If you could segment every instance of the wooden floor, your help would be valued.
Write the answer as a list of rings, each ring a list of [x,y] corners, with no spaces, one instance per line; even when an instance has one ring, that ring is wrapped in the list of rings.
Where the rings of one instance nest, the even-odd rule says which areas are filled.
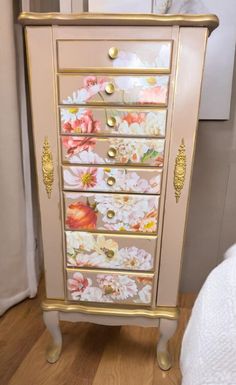
[[[155,355],[156,344],[158,339],[158,331],[154,328],[144,328],[127,326],[117,327],[101,326],[82,323],[78,324],[62,323],[63,341],[63,350],[60,360],[54,364],[48,364],[45,359],[45,349],[51,339],[43,324],[40,306],[43,290],[42,284],[37,298],[26,300],[8,311],[0,320],[0,385],[129,385],[179,385],[181,381],[181,376],[178,364],[179,353],[182,335],[190,315],[194,299],[194,295],[183,295],[180,300],[181,312],[179,327],[176,334],[170,342],[170,350],[174,352],[175,362],[173,368],[168,372],[163,372],[157,367]]]

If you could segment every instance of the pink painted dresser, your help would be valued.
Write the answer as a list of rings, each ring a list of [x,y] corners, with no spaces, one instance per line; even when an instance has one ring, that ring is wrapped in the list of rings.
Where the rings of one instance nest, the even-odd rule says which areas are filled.
[[[178,317],[178,289],[180,277],[182,252],[198,118],[199,101],[207,38],[219,22],[215,15],[140,15],[86,14],[74,15],[31,14],[20,14],[19,20],[25,25],[25,32],[34,141],[43,241],[46,287],[46,297],[42,305],[45,323],[52,336],[53,341],[47,352],[48,362],[56,362],[60,355],[62,344],[59,320],[84,321],[108,325],[130,325],[155,326],[160,328],[160,337],[157,348],[158,365],[164,370],[171,368],[171,358],[167,349],[167,341],[175,333]]]

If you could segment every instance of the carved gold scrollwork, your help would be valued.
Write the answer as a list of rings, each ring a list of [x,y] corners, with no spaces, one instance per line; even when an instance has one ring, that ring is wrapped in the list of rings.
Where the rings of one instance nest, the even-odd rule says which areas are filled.
[[[52,187],[54,179],[54,172],[53,159],[51,149],[47,137],[45,137],[42,153],[42,165],[43,181],[49,199],[51,197]]]
[[[181,195],[182,190],[184,186],[186,171],[186,150],[184,142],[184,139],[182,139],[178,151],[175,161],[174,176],[174,185],[176,202],[178,203],[179,200]]]

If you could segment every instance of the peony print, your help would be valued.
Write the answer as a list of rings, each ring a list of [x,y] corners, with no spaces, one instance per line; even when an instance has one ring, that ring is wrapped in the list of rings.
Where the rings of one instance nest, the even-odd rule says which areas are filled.
[[[125,231],[138,232],[153,233],[157,231],[158,196],[146,196],[118,194],[80,194],[74,193],[70,194],[66,193],[66,218],[65,222],[68,229],[76,230],[83,229],[97,229],[113,231]],[[67,200],[72,198],[73,202],[71,203]],[[112,213],[112,215],[107,214]]]
[[[103,139],[92,137],[63,136],[62,139],[63,152],[65,161],[72,163],[87,163],[89,159],[94,164],[98,163],[103,164],[149,164],[153,166],[162,167],[164,160],[164,139],[135,139],[135,140],[128,138],[111,138]],[[112,148],[115,153],[114,157],[109,157],[109,149]]]
[[[61,125],[62,133],[70,135],[74,134],[78,135],[83,134],[94,134],[105,135],[110,133],[113,135],[127,135],[146,136],[144,135],[153,136],[165,136],[166,114],[166,110],[147,111],[143,111],[132,109],[127,111],[120,109],[110,109],[100,110],[95,108],[89,109],[73,107],[71,108],[61,109]],[[114,126],[110,127],[106,124],[108,117],[112,117],[115,121]]]
[[[156,170],[154,173],[145,171],[146,178],[143,178],[144,173],[143,169],[138,172],[128,169],[124,169],[96,167],[81,167],[71,166],[69,167],[64,167],[63,172],[64,188],[71,190],[94,191],[116,191],[144,193],[150,193],[155,194],[160,192],[161,178],[161,173]],[[114,182],[111,186],[106,182],[110,179],[108,178],[113,178]],[[151,175],[155,175],[154,176],[150,178]]]
[[[96,235],[89,233],[83,233],[75,231],[66,231],[66,243],[67,265],[73,267],[94,267],[109,268],[129,270],[142,270],[147,271],[153,269],[153,258],[151,254],[143,249],[134,246],[126,247],[119,247],[119,244],[115,240],[100,234]]]
[[[80,272],[70,273],[69,271],[69,277],[67,283],[69,298],[76,301],[80,301],[120,303],[131,303],[150,304],[151,300],[151,284],[144,285],[138,280],[138,276],[133,276],[125,274],[99,274],[92,272]]]

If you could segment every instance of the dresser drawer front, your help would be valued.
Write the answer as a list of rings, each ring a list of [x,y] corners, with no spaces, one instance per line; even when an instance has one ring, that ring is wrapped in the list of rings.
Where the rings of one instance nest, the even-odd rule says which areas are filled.
[[[112,303],[131,304],[150,305],[152,297],[153,274],[131,274],[111,272],[105,272],[82,270],[67,270],[67,290],[68,300],[87,302]]]
[[[157,71],[161,71],[170,72],[172,44],[171,41],[120,41],[79,40],[60,40],[57,42],[58,64],[58,70],[61,72],[80,71],[86,69],[104,69],[106,70],[117,69],[125,71],[138,69],[143,70],[151,69]]]
[[[151,271],[153,268],[157,237],[151,236],[147,236],[139,237],[130,235],[126,236],[120,235],[112,235],[91,233],[87,232],[71,231],[65,231],[66,241],[66,252],[67,266],[70,267],[99,268],[118,269],[134,271]]]
[[[78,135],[105,135],[122,136],[126,135],[133,136],[151,136],[164,137],[166,128],[166,119],[167,111],[164,109],[155,110],[133,109],[104,108],[80,107],[75,106],[70,108],[60,108],[61,134]]]
[[[157,220],[158,214],[159,196],[149,195],[103,194],[64,192],[65,206],[65,225],[67,230],[96,230],[133,232],[150,233],[157,233]]]
[[[64,163],[83,164],[123,164],[146,165],[161,167],[163,166],[164,156],[164,149],[165,139],[151,139],[113,138],[102,138],[87,136],[61,136],[62,152],[62,158]]]
[[[90,75],[79,76],[75,75],[59,75],[58,84],[59,82],[59,103],[64,104],[103,104],[142,105],[156,105],[165,106],[167,103],[169,76],[168,75],[150,76],[108,76],[104,75],[100,76]]]
[[[109,192],[143,193],[154,194],[159,194],[161,186],[162,170],[158,169],[130,168],[89,167],[77,166],[63,166],[62,172],[63,186],[64,190],[80,191]]]

